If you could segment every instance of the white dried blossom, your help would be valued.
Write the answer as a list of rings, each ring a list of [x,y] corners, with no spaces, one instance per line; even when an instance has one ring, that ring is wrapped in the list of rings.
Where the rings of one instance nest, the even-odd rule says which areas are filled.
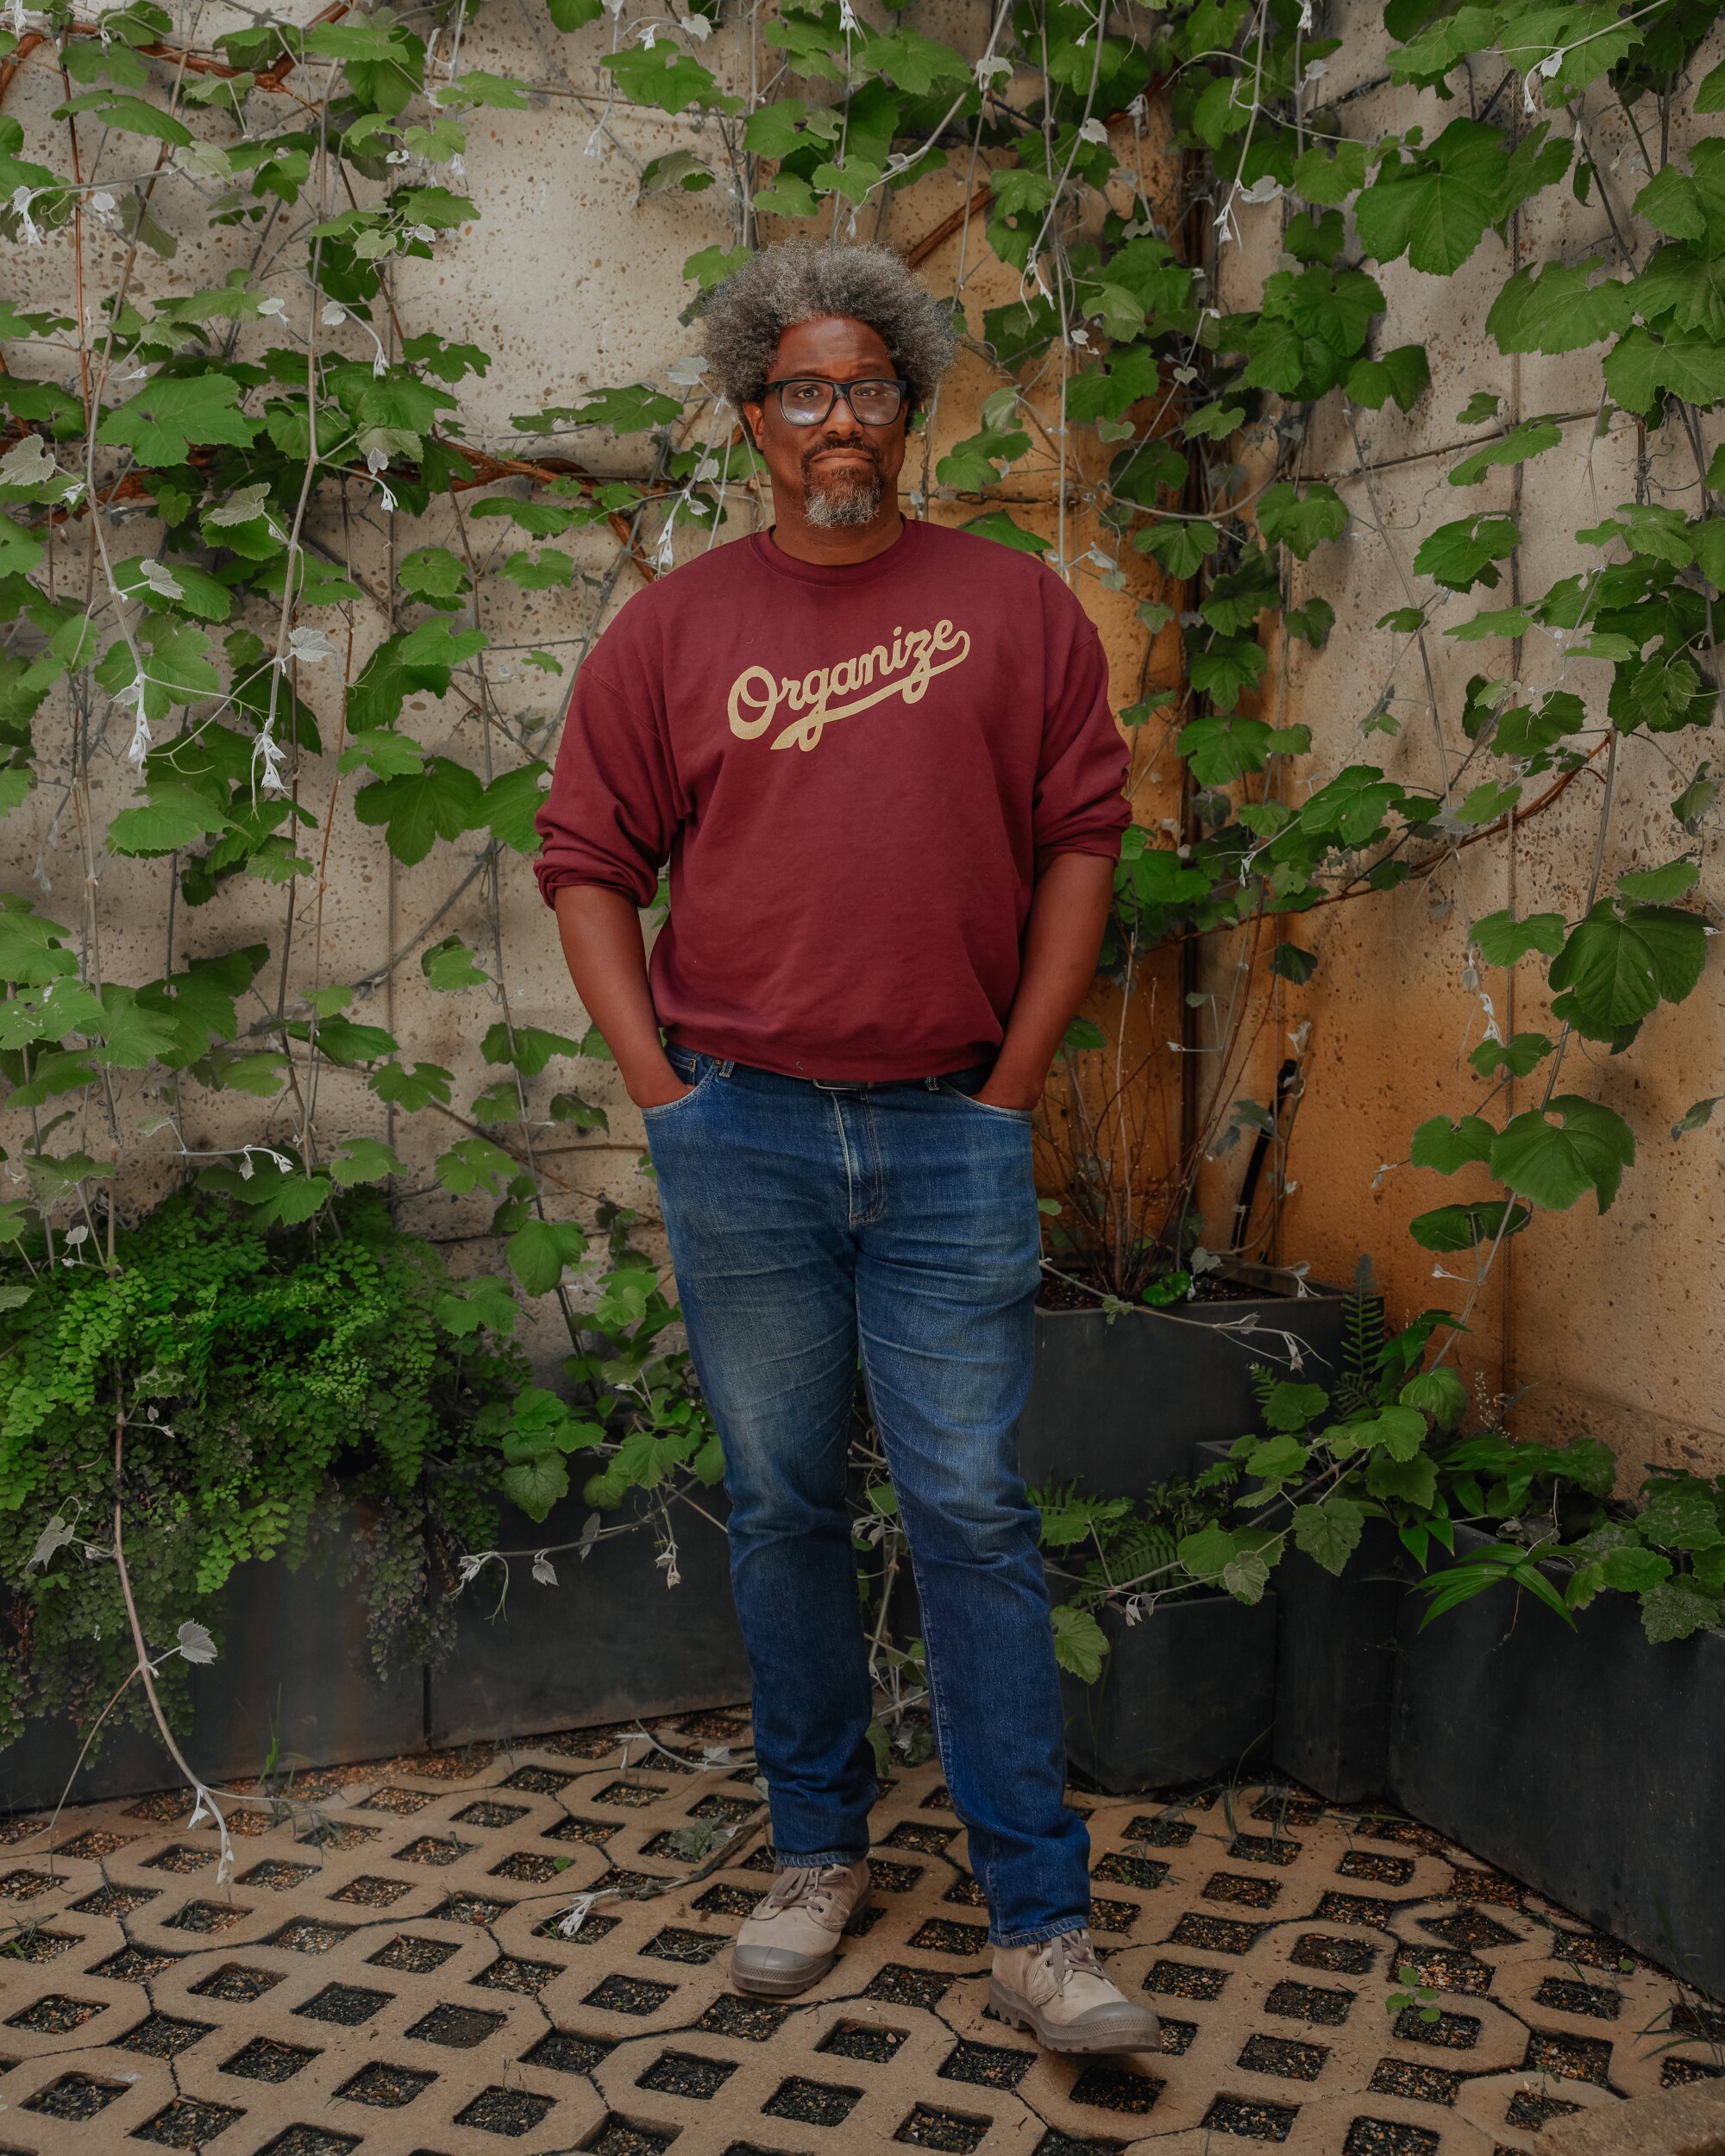
[[[254,780],[260,790],[266,794],[285,796],[288,790],[283,777],[286,759],[271,729],[267,727],[254,743],[253,760]],[[258,771],[260,763],[262,767],[260,775]]]
[[[335,655],[336,647],[325,632],[314,627],[295,627],[289,634],[288,642],[291,657],[302,664],[315,665]]]

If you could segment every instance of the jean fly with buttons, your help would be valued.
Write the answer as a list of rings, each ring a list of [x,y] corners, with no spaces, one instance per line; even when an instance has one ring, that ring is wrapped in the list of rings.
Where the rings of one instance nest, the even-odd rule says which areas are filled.
[[[1088,1833],[1063,1801],[1064,1728],[1034,1512],[1017,1469],[1014,1430],[1029,1386],[1039,1244],[1028,1115],[970,1100],[983,1074],[892,1086],[822,1086],[671,1049],[671,1062],[694,1091],[645,1115],[690,1349],[725,1451],[732,1588],[753,1677],[755,1746],[770,1791],[774,1846],[781,1864],[852,1864],[866,1855],[876,1771],[866,1735],[873,1710],[846,1497],[848,1438],[859,1363],[913,1551],[939,1754],[999,1946],[1026,1946],[1088,1924]]]

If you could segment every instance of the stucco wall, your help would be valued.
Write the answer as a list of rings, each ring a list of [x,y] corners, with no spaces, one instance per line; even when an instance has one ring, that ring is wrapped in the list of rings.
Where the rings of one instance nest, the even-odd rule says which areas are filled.
[[[534,109],[474,114],[463,182],[484,216],[397,272],[390,339],[431,328],[490,351],[489,375],[463,389],[469,442],[503,455],[532,447],[511,418],[603,385],[656,377],[697,347],[680,270],[690,253],[733,236],[721,190],[637,196],[641,165],[688,140],[688,124],[605,100],[595,66],[611,22],[561,38],[533,6],[497,0],[467,32],[467,62],[531,83]],[[1242,1090],[1268,1100],[1289,1032],[1309,1025],[1306,1080],[1272,1250],[1335,1279],[1370,1250],[1396,1316],[1463,1300],[1467,1287],[1408,1241],[1408,1218],[1455,1192],[1398,1162],[1422,1117],[1466,1105],[1487,995],[1505,1031],[1543,1022],[1528,972],[1465,983],[1466,922],[1499,906],[1577,907],[1599,802],[1591,776],[1509,837],[1466,849],[1453,872],[1305,917],[1286,931],[1322,961],[1309,986],[1264,988]],[[1440,752],[1412,649],[1372,624],[1392,605],[1461,434],[1453,416],[1473,389],[1497,390],[1513,415],[1565,414],[1565,446],[1469,497],[1469,508],[1519,492],[1534,588],[1559,569],[1565,533],[1634,492],[1636,433],[1619,415],[1596,439],[1597,353],[1560,361],[1503,360],[1482,329],[1490,295],[1510,263],[1604,244],[1604,216],[1562,191],[1540,199],[1451,281],[1383,271],[1397,336],[1430,342],[1434,385],[1413,415],[1358,413],[1357,444],[1332,398],[1306,443],[1303,474],[1332,479],[1355,512],[1351,531],[1300,572],[1295,596],[1324,593],[1338,617],[1326,650],[1277,656],[1265,698],[1314,736],[1292,791],[1361,755],[1360,725],[1389,686],[1398,731],[1371,735],[1370,755],[1396,777],[1433,778]],[[1618,1106],[1637,1131],[1642,1155],[1611,1215],[1540,1216],[1476,1300],[1465,1361],[1488,1392],[1516,1394],[1515,1427],[1543,1435],[1596,1431],[1633,1460],[1725,1468],[1718,1288],[1721,1153],[1712,1131],[1672,1145],[1666,1126],[1718,1081],[1720,995],[1712,975],[1685,1007],[1658,1015],[1629,1064],[1578,1044],[1565,1082]],[[209,907],[172,909],[172,962],[268,939],[270,1003],[292,907],[288,994],[339,980],[362,984],[353,1015],[386,1024],[410,1058],[449,1068],[457,1112],[495,1075],[478,1048],[503,996],[516,1019],[579,1034],[583,1026],[524,859],[503,856],[494,941],[474,840],[441,846],[410,869],[334,802],[355,782],[337,779],[341,683],[331,662],[302,675],[325,746],[299,758],[295,792],[317,817],[316,872],[285,887],[237,880]],[[310,536],[367,589],[352,613],[349,675],[392,624],[388,602],[398,553],[437,542],[474,551],[492,715],[464,691],[415,700],[403,723],[427,747],[504,768],[553,749],[570,669],[643,574],[605,530],[565,539],[580,567],[573,590],[526,594],[493,573],[519,536],[448,505],[408,521],[359,486],[319,496]],[[110,979],[147,981],[168,960],[170,863],[122,860],[86,844],[135,790],[119,722],[110,722],[85,787],[71,783],[72,712],[39,722],[41,786],[5,824],[4,881],[83,933]],[[496,1267],[486,1198],[450,1198],[429,1173],[459,1118],[392,1115],[354,1075],[325,1068],[317,1106],[319,1137],[390,1136],[410,1166],[398,1196],[403,1221],[457,1245],[474,1270]],[[542,1124],[532,1145],[554,1211],[586,1219],[602,1196],[654,1213],[640,1122],[608,1063],[585,1062],[535,1081],[536,1103],[571,1085],[609,1112],[608,1134]],[[1067,439],[1066,561],[1107,643],[1119,706],[1176,673],[1175,627],[1146,658],[1134,604],[1160,593],[1157,570],[1130,554],[1124,588],[1107,589],[1089,548],[1097,444]],[[1666,807],[1701,753],[1685,738],[1624,749],[1606,870],[1677,851]],[[191,184],[166,178],[154,204],[179,251],[140,273],[152,294],[219,283],[251,242],[210,226]],[[135,1208],[170,1185],[182,1163],[141,1082],[121,1081],[124,1204]],[[1359,70],[1378,39],[1361,33],[1333,58],[1327,94],[1348,100],[1355,131],[1448,117],[1428,95],[1376,85]],[[187,1085],[183,1125],[194,1154],[291,1130],[292,1107]],[[1180,998],[1177,957],[1145,969],[1158,1014],[1140,1032],[1156,1074],[1146,1144],[1172,1159],[1183,1059],[1156,1044]],[[922,273],[946,291],[964,262],[968,321],[1012,296],[1010,275],[961,230],[925,253]],[[893,196],[876,235],[909,253],[966,201],[962,171]],[[932,454],[975,428],[980,402],[1006,378],[968,346],[932,418]],[[1013,473],[1002,499],[1029,528],[1056,536],[1062,445],[1051,439]],[[1236,304],[1278,248],[1283,205],[1239,208],[1240,244],[1224,256],[1221,304]],[[1182,813],[1177,774],[1164,734],[1134,736],[1134,808],[1151,829]],[[437,994],[417,962],[432,920],[475,946],[497,987]],[[62,233],[9,264],[19,304],[65,306],[72,288],[69,237]],[[63,85],[39,60],[20,72],[5,108],[40,137]],[[1475,650],[1431,639],[1446,742]],[[1144,143],[1118,127],[1114,147],[1166,201],[1172,177],[1153,118]],[[580,436],[577,451],[596,470],[644,478],[643,441]],[[1224,1224],[1245,1157],[1241,1146],[1206,1171],[1206,1214]],[[1689,479],[1660,442],[1646,473],[1652,498],[1684,505]],[[702,55],[721,77],[748,85],[748,47],[724,28]],[[1226,994],[1239,954],[1219,937],[1198,954],[1199,984]],[[723,543],[768,519],[764,493],[732,492]],[[86,527],[70,523],[57,544],[56,575],[83,579]],[[981,15],[958,6],[930,28],[980,51]],[[154,553],[161,532],[141,511],[122,526],[122,552]],[[291,308],[304,307],[304,287],[286,257],[265,270]],[[1537,686],[1558,661],[1544,639],[1515,663]],[[1599,163],[1632,154],[1608,116],[1596,126]],[[122,256],[116,239],[91,264],[90,296]],[[534,1339],[549,1355],[559,1335],[548,1300]],[[530,647],[564,662],[561,680],[524,662]],[[96,1121],[72,1135],[101,1156],[110,1140]],[[692,432],[715,440],[731,422],[706,412]],[[927,514],[961,522],[973,508],[933,499]],[[232,133],[207,114],[193,124],[224,141]],[[242,355],[267,340],[242,328]]]
[[[1314,734],[1287,799],[1350,761],[1372,761],[1402,781],[1429,786],[1468,749],[1458,719],[1469,676],[1512,674],[1535,694],[1559,680],[1602,714],[1610,673],[1604,662],[1568,660],[1549,634],[1477,645],[1427,635],[1440,721],[1434,726],[1415,641],[1374,626],[1389,609],[1413,603],[1412,554],[1437,523],[1479,509],[1515,510],[1524,534],[1516,592],[1536,595],[1581,564],[1571,534],[1636,498],[1636,461],[1646,450],[1642,498],[1694,515],[1700,507],[1695,459],[1675,423],[1640,440],[1634,417],[1603,408],[1598,347],[1561,358],[1502,356],[1484,327],[1490,302],[1511,270],[1546,259],[1617,260],[1603,191],[1621,222],[1647,174],[1623,112],[1595,94],[1582,122],[1599,179],[1586,205],[1565,185],[1541,194],[1450,279],[1426,277],[1402,261],[1375,270],[1389,304],[1390,342],[1425,342],[1433,384],[1412,413],[1357,411],[1352,429],[1337,398],[1325,401],[1304,446],[1303,475],[1335,485],[1353,514],[1349,532],[1298,570],[1294,600],[1321,593],[1338,617],[1326,649],[1287,655],[1282,711]],[[1310,1022],[1309,1056],[1278,1250],[1334,1278],[1367,1250],[1398,1319],[1432,1306],[1459,1311],[1477,1287],[1472,1253],[1435,1258],[1407,1236],[1409,1218],[1451,1200],[1486,1194],[1483,1168],[1446,1178],[1405,1165],[1411,1131],[1428,1115],[1463,1113],[1490,1090],[1466,1062],[1493,1013],[1501,1030],[1558,1032],[1538,961],[1468,978],[1468,924],[1498,908],[1579,915],[1585,905],[1603,792],[1602,758],[1551,802],[1426,880],[1296,918],[1286,932],[1320,959],[1310,985],[1276,991],[1286,1025]],[[1725,1037],[1716,964],[1686,1004],[1659,1010],[1626,1056],[1571,1039],[1559,1089],[1608,1102],[1633,1126],[1639,1154],[1609,1213],[1597,1217],[1592,1197],[1508,1240],[1471,1309],[1461,1362],[1484,1394],[1508,1395],[1516,1432],[1552,1440],[1592,1433],[1616,1447],[1630,1488],[1648,1463],[1725,1470],[1720,1304],[1721,1146],[1710,1128],[1674,1144],[1668,1131],[1694,1100],[1717,1092]],[[1604,877],[1667,861],[1690,845],[1668,805],[1712,749],[1712,735],[1625,738],[1602,864]],[[1344,37],[1324,93],[1346,102],[1352,133],[1440,128],[1468,105],[1371,78],[1365,9],[1351,5],[1331,18]],[[1471,394],[1497,393],[1508,420],[1557,416],[1563,444],[1462,494],[1447,485],[1447,468],[1490,431],[1455,423]],[[1285,205],[1242,208],[1243,247],[1224,264],[1223,304],[1242,304],[1247,278],[1274,266]],[[1506,586],[1432,609],[1437,629],[1513,597]],[[1539,1104],[1545,1069],[1493,1104],[1495,1122]],[[1703,827],[1702,895],[1717,900],[1717,818]],[[1363,730],[1387,691],[1395,732]],[[1548,779],[1529,782],[1523,810],[1539,802]]]

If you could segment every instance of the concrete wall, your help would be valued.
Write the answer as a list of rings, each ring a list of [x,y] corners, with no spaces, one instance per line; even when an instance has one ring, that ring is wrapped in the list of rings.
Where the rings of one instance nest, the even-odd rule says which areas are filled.
[[[1639,1156],[1610,1213],[1599,1219],[1591,1198],[1507,1241],[1483,1285],[1471,1254],[1434,1259],[1406,1235],[1409,1218],[1450,1200],[1485,1194],[1483,1169],[1446,1178],[1405,1165],[1410,1133],[1427,1116],[1466,1112],[1490,1090],[1465,1061],[1493,1013],[1505,1038],[1518,1028],[1556,1035],[1539,962],[1468,975],[1468,924],[1495,910],[1583,912],[1603,805],[1602,759],[1546,807],[1421,881],[1290,920],[1286,932],[1321,961],[1308,987],[1276,986],[1277,1028],[1310,1024],[1309,1057],[1276,1248],[1333,1278],[1369,1250],[1398,1320],[1433,1306],[1471,1311],[1461,1363],[1482,1394],[1513,1399],[1510,1426],[1524,1437],[1600,1436],[1619,1451],[1628,1489],[1649,1464],[1725,1470],[1725,1346],[1719,1325],[1722,1152],[1710,1130],[1672,1142],[1668,1129],[1695,1100],[1717,1091],[1725,1037],[1716,967],[1683,1006],[1659,1010],[1622,1058],[1572,1038],[1559,1088],[1608,1102],[1635,1131]],[[1565,185],[1541,195],[1450,279],[1423,276],[1402,261],[1376,271],[1390,306],[1385,343],[1427,342],[1433,385],[1412,413],[1358,411],[1352,430],[1337,398],[1325,402],[1304,445],[1302,475],[1335,485],[1353,513],[1348,534],[1296,572],[1294,600],[1321,593],[1337,611],[1327,649],[1283,653],[1280,710],[1314,733],[1287,799],[1350,762],[1371,761],[1408,784],[1432,785],[1467,751],[1458,716],[1471,674],[1513,675],[1535,694],[1559,680],[1602,715],[1610,674],[1604,662],[1569,660],[1542,630],[1516,643],[1459,644],[1436,631],[1486,605],[1512,604],[1511,587],[1446,599],[1427,637],[1440,718],[1434,726],[1416,642],[1374,626],[1389,608],[1412,603],[1411,561],[1420,540],[1440,523],[1477,510],[1515,510],[1524,533],[1519,591],[1535,597],[1579,565],[1572,533],[1636,497],[1637,423],[1615,411],[1599,433],[1601,346],[1561,358],[1504,358],[1483,327],[1490,300],[1512,270],[1534,261],[1616,255],[1602,188],[1622,222],[1647,173],[1622,110],[1595,92],[1583,125],[1600,178],[1586,206]],[[1710,733],[1623,741],[1603,874],[1663,863],[1690,845],[1668,807],[1713,746]],[[1351,133],[1441,128],[1467,105],[1372,80],[1371,9],[1331,10],[1345,41],[1323,91],[1346,102]],[[1490,432],[1454,423],[1475,391],[1496,392],[1509,419],[1559,416],[1563,445],[1465,492],[1446,485],[1448,466]],[[1695,459],[1673,424],[1646,438],[1645,498],[1695,515],[1700,505]],[[1223,266],[1223,304],[1239,305],[1276,254],[1284,205],[1242,209],[1243,246]],[[1493,1105],[1494,1121],[1538,1105],[1548,1066]],[[1720,839],[1716,818],[1704,830],[1702,894],[1717,901]],[[1394,733],[1364,730],[1388,691]],[[1262,1100],[1277,1047],[1266,1043],[1254,1076]],[[1536,803],[1550,780],[1530,781],[1522,808]]]
[[[466,841],[405,868],[344,810],[354,781],[337,779],[341,686],[334,663],[301,674],[325,748],[299,758],[295,793],[316,817],[315,871],[285,887],[237,879],[207,908],[169,907],[170,864],[123,861],[85,848],[134,790],[121,721],[108,721],[85,780],[73,771],[72,712],[39,722],[41,787],[4,826],[4,881],[83,933],[107,979],[144,981],[173,962],[267,938],[271,1008],[291,910],[288,996],[336,980],[365,982],[353,1014],[388,1025],[408,1057],[450,1068],[458,1112],[495,1075],[477,1050],[504,997],[517,1019],[578,1033],[583,1027],[526,862],[505,856],[493,913]],[[464,179],[484,216],[396,273],[388,342],[431,328],[493,354],[487,379],[463,388],[469,442],[503,455],[535,447],[511,419],[596,387],[657,376],[696,347],[680,268],[691,252],[735,235],[724,189],[637,196],[640,167],[699,130],[606,98],[596,63],[612,21],[563,38],[530,0],[496,0],[466,32],[465,62],[530,82],[532,110],[474,113]],[[1512,837],[1468,849],[1455,874],[1302,919],[1289,932],[1323,960],[1309,987],[1269,985],[1258,952],[1242,1090],[1267,1100],[1289,1033],[1311,1029],[1287,1194],[1266,1228],[1271,1254],[1335,1279],[1370,1250],[1397,1316],[1466,1295],[1406,1238],[1407,1219],[1454,1192],[1396,1162],[1423,1115],[1466,1106],[1486,993],[1507,1030],[1541,1022],[1527,977],[1465,985],[1465,922],[1500,905],[1572,906],[1599,788],[1590,778]],[[1718,994],[1711,978],[1683,1012],[1659,1015],[1623,1067],[1574,1054],[1565,1081],[1620,1106],[1640,1136],[1643,1156],[1609,1218],[1541,1216],[1476,1300],[1467,1360],[1488,1393],[1521,1391],[1515,1426],[1542,1434],[1596,1430],[1631,1457],[1725,1468],[1717,1303],[1719,1144],[1709,1132],[1672,1147],[1665,1127],[1710,1085],[1720,1056]],[[1303,783],[1361,754],[1360,723],[1391,685],[1400,731],[1371,736],[1371,755],[1396,776],[1433,776],[1438,748],[1413,655],[1373,624],[1439,511],[1454,413],[1472,388],[1496,388],[1515,413],[1566,413],[1566,444],[1499,486],[1521,491],[1534,589],[1559,565],[1563,533],[1632,492],[1636,441],[1621,418],[1596,442],[1597,354],[1559,362],[1503,360],[1480,327],[1491,291],[1511,261],[1595,244],[1604,219],[1564,196],[1538,204],[1452,281],[1385,272],[1397,341],[1430,338],[1436,382],[1414,416],[1361,414],[1358,450],[1331,400],[1306,445],[1305,474],[1332,478],[1356,512],[1352,530],[1297,578],[1335,605],[1339,626],[1325,652],[1279,660],[1265,697],[1315,736]],[[503,768],[553,750],[567,684],[524,662],[530,647],[574,664],[643,573],[605,530],[561,542],[579,561],[572,591],[526,594],[494,572],[519,535],[446,505],[418,521],[386,513],[369,488],[319,496],[310,536],[367,588],[347,624],[349,675],[389,629],[392,563],[411,547],[441,542],[474,555],[478,617],[492,638],[483,686],[416,700],[403,723],[426,747]],[[1146,656],[1133,605],[1158,592],[1158,572],[1129,552],[1116,590],[1087,553],[1100,534],[1084,494],[1098,446],[1076,436],[1040,447],[1012,475],[1002,500],[1027,527],[1056,537],[1063,468],[1067,566],[1105,634],[1120,707],[1177,671],[1175,629]],[[402,1221],[455,1244],[474,1270],[496,1268],[487,1199],[451,1199],[430,1178],[430,1161],[462,1131],[451,1115],[394,1116],[353,1075],[325,1069],[315,1111],[325,1151],[349,1135],[390,1136],[411,1166],[399,1197]],[[640,1122],[608,1064],[554,1065],[532,1097],[573,1087],[610,1113],[608,1135],[542,1124],[531,1147],[555,1211],[581,1219],[606,1195],[654,1214]],[[862,229],[915,255],[938,290],[958,277],[972,328],[1012,287],[974,230],[919,249],[968,196],[963,171],[918,183]],[[1180,1037],[1178,957],[1150,961],[1135,1033],[1148,1073],[1136,1139],[1147,1172],[1169,1173],[1179,1146]],[[1676,851],[1664,805],[1691,773],[1697,748],[1685,738],[1624,752],[1607,869]],[[160,182],[153,208],[179,242],[172,261],[141,259],[141,289],[160,295],[219,282],[255,240],[212,228],[195,185],[176,173]],[[117,1094],[129,1208],[170,1187],[182,1165],[157,1103],[122,1079]],[[293,1130],[298,1111],[186,1083],[183,1127],[193,1154]],[[1327,92],[1350,97],[1356,130],[1444,118],[1432,98],[1350,77],[1350,53],[1376,49],[1364,28],[1333,60]],[[1005,377],[969,344],[935,411],[924,475]],[[1182,811],[1170,730],[1134,736],[1134,808],[1152,828]],[[417,962],[431,917],[476,948],[497,986],[439,995]],[[1222,304],[1237,304],[1277,251],[1282,205],[1241,209],[1241,245],[1224,258]],[[72,308],[74,264],[66,233],[10,262],[18,303]],[[64,87],[38,56],[18,74],[5,105],[40,144]],[[1167,205],[1174,177],[1154,113],[1142,143],[1118,127],[1114,148]],[[645,477],[644,439],[580,436],[574,451],[605,473]],[[1453,743],[1458,686],[1479,660],[1432,638],[1446,739]],[[1219,1241],[1245,1156],[1241,1146],[1208,1171],[1202,1196]],[[702,54],[722,77],[746,88],[751,60],[738,30],[723,28]],[[304,288],[277,231],[262,279],[303,317]],[[1217,937],[1201,949],[1200,985],[1232,994],[1241,954]],[[126,250],[116,236],[89,246],[86,304],[110,284]],[[982,15],[957,5],[924,26],[980,52]],[[1653,498],[1683,503],[1687,479],[1662,443],[1648,472]],[[724,542],[768,520],[764,493],[732,492]],[[82,582],[88,525],[76,523],[57,544],[56,576]],[[136,139],[85,137],[103,172],[130,171]],[[154,553],[160,529],[139,512],[120,527],[121,553]],[[113,1143],[95,1103],[70,1139],[103,1156]],[[701,411],[690,438],[719,439],[731,417]],[[1548,646],[1516,661],[1538,683],[1554,663]],[[973,507],[932,499],[927,514],[963,522]],[[551,1308],[534,1334],[547,1355],[558,1342]],[[1600,122],[1601,163],[1628,148]],[[205,114],[193,126],[227,143],[232,126]],[[227,18],[205,9],[197,34],[206,40]],[[242,355],[274,340],[243,328]],[[14,367],[47,371],[14,346]]]

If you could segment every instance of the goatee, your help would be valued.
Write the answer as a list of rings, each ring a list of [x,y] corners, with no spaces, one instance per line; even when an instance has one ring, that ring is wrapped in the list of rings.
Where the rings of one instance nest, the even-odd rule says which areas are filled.
[[[813,445],[801,461],[805,486],[804,516],[810,526],[819,529],[859,528],[870,524],[880,511],[885,486],[879,458],[871,443],[859,445],[870,458],[872,468],[866,478],[850,470],[841,475],[823,475],[814,469],[816,460],[833,444],[824,442]]]

